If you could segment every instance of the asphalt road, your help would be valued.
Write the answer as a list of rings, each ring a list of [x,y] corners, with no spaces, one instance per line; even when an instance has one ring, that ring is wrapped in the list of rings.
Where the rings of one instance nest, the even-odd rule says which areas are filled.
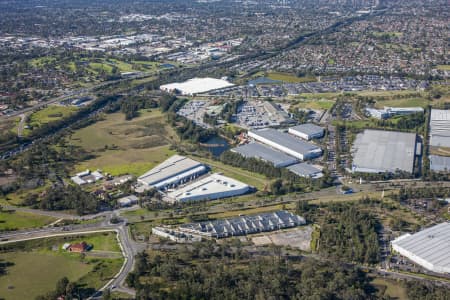
[[[20,121],[18,125],[17,134],[19,138],[23,136],[23,132],[25,125],[25,124],[27,117],[27,113],[26,115],[25,113],[20,115]]]
[[[7,115],[0,117],[0,119],[7,120],[5,119],[10,119],[35,110],[50,104],[56,103],[72,97],[76,97],[93,92],[94,90],[110,85],[117,84],[122,82],[151,76],[152,74],[143,73],[139,75],[129,77],[116,80],[102,82],[98,84],[92,86],[88,88],[85,88],[68,92],[62,95],[39,103],[33,106],[25,108],[24,109],[15,111]]]
[[[136,292],[125,285],[125,280],[129,272],[133,271],[135,260],[135,255],[146,248],[145,245],[134,242],[131,237],[127,225],[127,220],[123,219],[119,224],[114,224],[110,223],[111,218],[116,214],[119,218],[122,211],[135,209],[135,207],[112,211],[83,217],[71,216],[74,219],[86,218],[91,219],[97,218],[101,216],[105,218],[101,222],[86,224],[72,225],[61,227],[50,226],[42,229],[17,231],[13,232],[0,234],[0,245],[22,241],[60,236],[65,236],[89,233],[104,232],[113,231],[117,233],[119,242],[124,260],[123,266],[115,277],[93,295],[90,299],[100,299],[102,292],[106,289],[122,292],[134,297]]]

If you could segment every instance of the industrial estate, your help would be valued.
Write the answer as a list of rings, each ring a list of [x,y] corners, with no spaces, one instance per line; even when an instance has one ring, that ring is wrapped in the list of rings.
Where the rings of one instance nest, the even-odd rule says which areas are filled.
[[[161,299],[349,299],[450,300],[450,105],[449,0],[247,0],[237,1],[215,0],[70,1],[0,1],[0,296],[4,300]]]

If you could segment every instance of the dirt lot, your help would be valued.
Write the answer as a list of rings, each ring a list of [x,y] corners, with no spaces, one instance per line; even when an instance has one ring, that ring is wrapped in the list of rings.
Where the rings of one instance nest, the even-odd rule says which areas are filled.
[[[279,246],[288,246],[299,249],[305,251],[310,251],[311,234],[313,230],[311,226],[306,226],[272,233],[268,233],[263,235],[257,236],[252,238],[252,242],[257,246],[267,245],[272,243]]]

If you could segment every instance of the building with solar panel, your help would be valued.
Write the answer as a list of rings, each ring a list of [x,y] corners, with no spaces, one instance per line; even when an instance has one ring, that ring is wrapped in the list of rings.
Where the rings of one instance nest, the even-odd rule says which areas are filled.
[[[186,233],[209,238],[223,238],[277,230],[294,227],[307,224],[304,218],[287,211],[282,210],[274,212],[258,214],[258,215],[241,216],[227,219],[221,219],[181,225],[178,229]]]

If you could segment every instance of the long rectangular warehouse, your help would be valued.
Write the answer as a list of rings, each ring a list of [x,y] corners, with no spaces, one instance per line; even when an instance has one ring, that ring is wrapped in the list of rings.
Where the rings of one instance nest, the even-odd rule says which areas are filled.
[[[189,181],[208,171],[206,166],[201,163],[180,155],[173,155],[173,156],[141,176],[137,180],[142,186],[142,191],[149,188],[164,189],[175,186],[175,185]]]
[[[416,149],[416,134],[390,131],[372,130],[365,130],[364,132],[357,135],[352,150],[353,156],[352,172],[374,173],[378,173],[402,171],[413,173],[414,164]]]
[[[209,78],[193,78],[183,82],[178,82],[167,84],[160,86],[160,89],[167,92],[172,92],[177,91],[184,95],[192,95],[218,89],[234,86],[235,85],[223,79]]]
[[[430,117],[430,146],[441,147],[450,147],[450,110],[444,110],[432,109]]]
[[[450,274],[450,222],[445,222],[426,229],[411,235],[410,233],[399,237],[391,242],[392,248],[399,253],[404,256],[427,269],[434,272]]]
[[[276,167],[285,167],[297,163],[299,160],[282,152],[273,149],[269,147],[259,143],[250,143],[245,145],[237,147],[231,150],[232,151],[238,153],[243,156],[247,158],[256,158],[271,163]]]
[[[301,140],[292,136],[292,135],[270,128],[267,128],[248,132],[248,136],[260,142],[270,146],[287,154],[299,159],[304,160],[310,159],[318,157],[322,154],[322,149],[315,145]]]
[[[192,183],[188,185],[167,194],[167,196],[171,201],[182,202],[205,200],[211,200],[230,197],[237,196],[247,193],[250,189],[248,185],[236,180],[216,173]]]

